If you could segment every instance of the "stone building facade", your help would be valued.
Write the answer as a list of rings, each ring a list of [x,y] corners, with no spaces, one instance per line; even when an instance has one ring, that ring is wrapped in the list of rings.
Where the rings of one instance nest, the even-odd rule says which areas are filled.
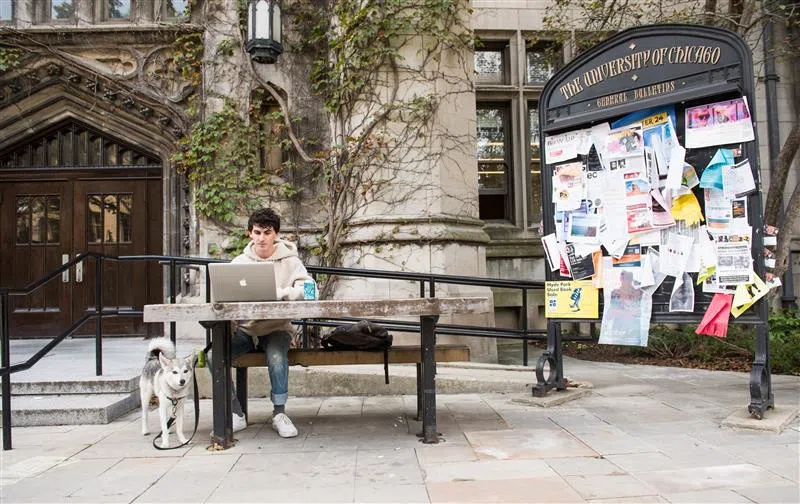
[[[189,132],[198,114],[208,116],[229,104],[246,116],[252,90],[266,83],[281,97],[269,106],[279,111],[282,99],[298,134],[328,145],[337,133],[307,79],[312,65],[307,54],[292,51],[290,44],[275,64],[253,63],[240,47],[229,48],[230,40],[242,41],[238,0],[0,0],[0,41],[4,58],[17,58],[0,76],[0,243],[3,258],[0,285],[23,286],[85,250],[118,255],[138,254],[208,256],[226,248],[233,240],[231,233],[195,212],[193,187],[172,161],[180,139]],[[422,184],[397,204],[368,203],[351,218],[344,254],[345,266],[514,279],[542,279],[544,262],[537,228],[541,219],[537,100],[543,85],[560,63],[574,56],[570,45],[554,46],[541,36],[545,0],[473,0],[467,22],[483,42],[473,54],[460,54],[438,63],[439,78],[403,88],[404,93],[441,93],[432,123],[435,130],[450,132],[442,141],[412,144],[418,154],[404,176],[394,180],[398,188]],[[23,336],[41,336],[68,326],[92,304],[95,273],[88,262],[80,280],[66,277],[15,308],[15,325]],[[113,267],[103,274],[105,304],[122,308],[162,299],[168,284],[159,266],[135,264]],[[322,226],[320,205],[312,182],[299,197],[274,202],[286,217],[282,232],[299,241],[310,264],[316,263],[312,251]],[[493,294],[496,312],[475,322],[516,327],[520,318],[521,297],[516,292],[457,286],[440,286],[438,295]],[[418,296],[418,286],[374,281],[349,281],[339,284],[336,296]],[[797,116],[789,67],[779,67],[780,133],[785,136]],[[192,35],[203,41],[200,79],[194,83],[172,57]],[[178,283],[179,296],[188,300],[205,296],[203,276],[186,268]],[[496,359],[494,342],[467,338],[477,360]],[[542,299],[530,293],[528,318],[531,326],[542,325]],[[119,334],[141,334],[148,329],[128,321],[105,327]],[[426,64],[417,50],[404,53],[410,68]],[[758,128],[762,149],[766,154],[765,114],[760,112]],[[796,169],[786,192],[797,183]],[[761,90],[757,110],[765,110]],[[472,62],[466,74],[462,61]],[[285,24],[289,38],[294,26]]]

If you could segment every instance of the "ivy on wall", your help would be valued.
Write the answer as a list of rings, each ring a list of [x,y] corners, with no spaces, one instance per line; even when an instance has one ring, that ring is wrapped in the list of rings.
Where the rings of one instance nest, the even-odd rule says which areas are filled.
[[[262,92],[256,92],[252,98],[251,113],[247,121],[240,115],[234,103],[226,101],[221,111],[209,115],[205,120],[195,123],[189,134],[179,141],[179,150],[172,157],[178,170],[186,174],[195,187],[195,207],[201,214],[222,224],[232,224],[237,217],[247,214],[260,205],[260,199],[266,193],[271,192],[284,198],[294,196],[297,192],[293,186],[284,182],[281,177],[284,165],[273,161],[283,146],[281,131],[282,114],[278,111],[269,111]]]
[[[8,72],[18,67],[21,61],[23,53],[20,49],[4,47],[0,46],[0,72]]]

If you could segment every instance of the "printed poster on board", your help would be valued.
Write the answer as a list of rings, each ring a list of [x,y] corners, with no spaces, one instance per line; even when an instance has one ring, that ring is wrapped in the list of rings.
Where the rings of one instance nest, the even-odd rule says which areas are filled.
[[[565,318],[596,319],[599,315],[599,290],[592,285],[591,279],[581,281],[545,281],[545,293],[546,297],[545,312],[545,318]]]

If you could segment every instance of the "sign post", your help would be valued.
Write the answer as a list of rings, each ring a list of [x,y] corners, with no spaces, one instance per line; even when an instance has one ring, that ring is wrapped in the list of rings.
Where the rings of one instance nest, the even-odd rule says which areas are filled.
[[[752,125],[755,121],[752,58],[749,48],[736,34],[722,29],[691,25],[658,25],[628,29],[591,48],[562,69],[544,86],[539,107],[540,143],[543,147],[542,192],[548,282],[581,281],[602,289],[600,312],[593,321],[607,318],[601,327],[601,342],[646,345],[650,323],[702,324],[697,333],[724,335],[732,302],[734,315],[744,311],[733,321],[752,325],[756,332],[756,353],[750,380],[750,413],[760,419],[774,404],[771,386],[768,343],[768,313],[761,286],[765,277],[762,203],[757,144]],[[538,363],[534,395],[544,395],[551,389],[565,390],[561,353],[561,323],[588,321],[584,316],[569,316],[570,308],[559,299],[557,312],[547,321],[548,346]],[[554,296],[563,283],[552,283]],[[743,302],[756,300],[752,307]]]

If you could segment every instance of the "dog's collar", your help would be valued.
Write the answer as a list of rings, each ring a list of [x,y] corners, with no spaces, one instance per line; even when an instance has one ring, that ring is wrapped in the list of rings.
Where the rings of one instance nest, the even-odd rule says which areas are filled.
[[[175,398],[171,397],[168,396],[168,398],[172,404],[173,406],[177,406],[178,402],[182,399],[183,399],[188,396],[173,397]]]

